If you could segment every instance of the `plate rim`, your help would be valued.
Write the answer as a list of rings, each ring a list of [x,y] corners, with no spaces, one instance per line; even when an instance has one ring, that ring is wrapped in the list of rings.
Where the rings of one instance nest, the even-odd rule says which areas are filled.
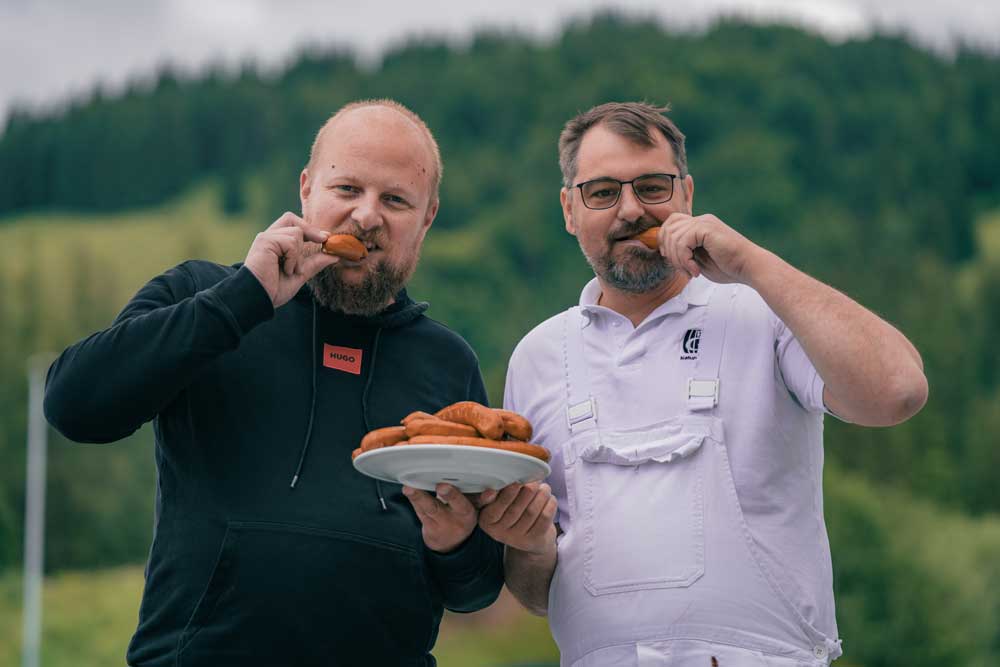
[[[461,451],[488,452],[505,456],[512,456],[525,459],[543,464],[551,469],[549,463],[537,457],[522,453],[499,448],[452,444],[448,443],[419,443],[400,447],[396,445],[382,447],[363,452],[354,459],[355,462],[371,455],[380,453],[384,454],[390,451],[425,451],[434,448],[429,451]]]
[[[545,473],[542,480],[547,479],[553,470],[548,462],[530,455],[496,448],[440,443],[421,443],[400,447],[398,451],[441,451],[445,448],[451,451],[470,451],[479,454],[486,454],[494,456],[511,456],[517,459],[525,460],[534,464],[540,464]],[[373,455],[386,455],[387,450],[396,450],[397,445],[378,448],[364,452],[352,460],[352,466],[361,474],[390,483],[403,484],[400,481],[377,475],[372,475],[369,471],[361,470],[358,466],[358,462],[364,459],[374,458]]]

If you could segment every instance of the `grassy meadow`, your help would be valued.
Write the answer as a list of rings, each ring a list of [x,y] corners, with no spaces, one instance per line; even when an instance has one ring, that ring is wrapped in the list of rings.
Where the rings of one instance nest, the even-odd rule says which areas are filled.
[[[124,664],[124,653],[136,623],[143,582],[142,566],[134,565],[96,571],[66,572],[46,578],[43,597],[42,666],[47,667],[86,667]],[[441,667],[489,667],[507,665],[557,665],[558,654],[549,636],[545,620],[531,616],[519,609],[516,602],[505,591],[504,596],[490,609],[470,615],[446,614],[435,653]],[[21,664],[22,629],[20,604],[22,592],[22,579],[12,572],[0,578],[0,667],[15,667]]]

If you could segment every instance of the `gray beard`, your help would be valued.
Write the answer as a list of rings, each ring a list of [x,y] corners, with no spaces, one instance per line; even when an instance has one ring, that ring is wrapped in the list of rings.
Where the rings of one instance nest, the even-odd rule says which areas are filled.
[[[674,270],[659,253],[652,257],[640,250],[627,250],[632,260],[627,264],[614,261],[610,251],[598,257],[591,257],[585,254],[586,259],[598,277],[609,286],[621,291],[631,293],[645,293],[659,286],[674,274]]]
[[[325,268],[308,281],[314,297],[319,304],[329,309],[353,315],[371,316],[383,310],[406,284],[415,267],[415,260],[409,267],[395,267],[383,260],[369,270],[360,284],[350,284],[343,281],[335,265]]]

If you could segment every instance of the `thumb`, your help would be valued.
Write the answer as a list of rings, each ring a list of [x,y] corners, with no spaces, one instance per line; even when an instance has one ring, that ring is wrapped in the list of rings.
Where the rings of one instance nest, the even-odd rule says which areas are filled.
[[[298,274],[303,277],[306,282],[324,268],[338,263],[340,260],[339,256],[330,255],[320,252],[316,252],[299,262],[297,269]]]
[[[455,514],[462,515],[466,515],[475,513],[475,508],[468,498],[452,485],[444,484],[440,484],[436,490],[437,495],[441,500],[447,504],[450,511]]]

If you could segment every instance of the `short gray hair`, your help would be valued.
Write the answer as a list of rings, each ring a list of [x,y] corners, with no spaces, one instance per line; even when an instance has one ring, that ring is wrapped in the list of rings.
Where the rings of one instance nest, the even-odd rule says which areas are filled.
[[[581,142],[587,131],[596,125],[603,124],[611,131],[642,146],[653,147],[655,142],[650,132],[651,128],[658,129],[672,148],[681,178],[687,176],[687,161],[685,147],[685,136],[671,120],[664,115],[670,110],[669,105],[659,107],[646,102],[610,102],[592,108],[567,122],[559,138],[559,160],[565,187],[571,188],[577,172],[577,158]]]

